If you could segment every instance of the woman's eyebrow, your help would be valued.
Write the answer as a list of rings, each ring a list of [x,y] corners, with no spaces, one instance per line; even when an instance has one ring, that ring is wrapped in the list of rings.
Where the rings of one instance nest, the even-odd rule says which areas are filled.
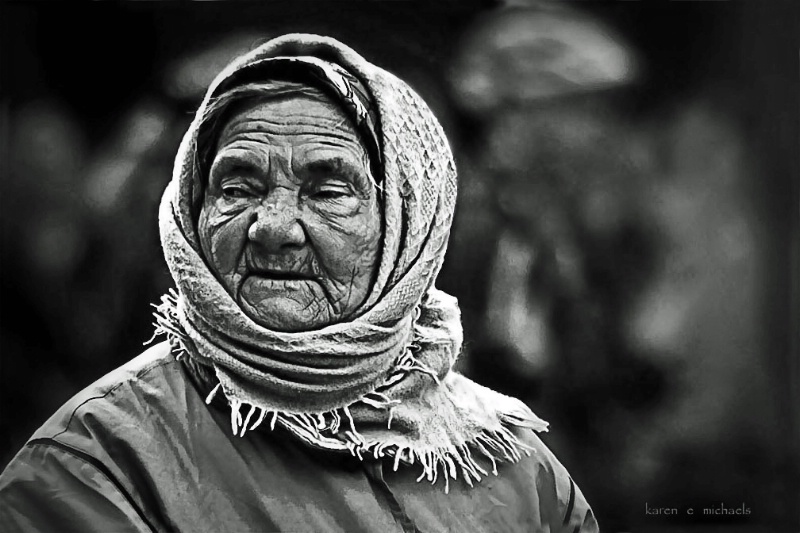
[[[315,172],[342,172],[352,166],[341,157],[324,157],[311,160],[305,164],[306,169]]]
[[[257,164],[257,159],[252,152],[245,150],[223,150],[217,154],[215,161],[225,164],[238,164],[254,166]]]
[[[217,155],[212,163],[211,170],[213,175],[223,172],[227,173],[236,170],[240,170],[248,172],[258,171],[260,164],[259,159],[252,154],[241,151],[228,151]]]

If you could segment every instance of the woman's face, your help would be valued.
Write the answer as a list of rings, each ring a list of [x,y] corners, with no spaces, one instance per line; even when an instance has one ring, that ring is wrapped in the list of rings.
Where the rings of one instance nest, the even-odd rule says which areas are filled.
[[[252,319],[264,327],[279,331],[313,330],[351,317],[368,295],[378,264],[382,223],[376,189],[370,174],[367,152],[344,113],[328,99],[299,96],[255,103],[230,117],[219,136],[198,223],[200,242],[207,261],[229,293]]]

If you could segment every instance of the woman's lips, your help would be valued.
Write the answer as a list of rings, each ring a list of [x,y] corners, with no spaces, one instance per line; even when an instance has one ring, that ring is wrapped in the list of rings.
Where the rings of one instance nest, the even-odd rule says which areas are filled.
[[[319,277],[314,275],[309,257],[294,254],[286,255],[259,255],[248,248],[245,254],[245,276],[253,276],[258,278],[279,281],[318,281]]]
[[[249,275],[254,277],[278,281],[316,281],[315,277],[301,272],[280,270],[259,270],[257,271],[252,271]]]
[[[317,279],[295,273],[281,272],[260,272],[247,275],[243,280],[239,292],[239,296],[254,305],[263,304],[267,301],[289,298],[296,300],[300,295],[304,298],[316,298],[320,293],[320,285]]]
[[[257,294],[265,295],[270,293],[278,295],[286,291],[311,290],[311,285],[320,283],[317,278],[301,272],[281,270],[258,270],[247,274],[243,281],[243,291],[254,296]]]

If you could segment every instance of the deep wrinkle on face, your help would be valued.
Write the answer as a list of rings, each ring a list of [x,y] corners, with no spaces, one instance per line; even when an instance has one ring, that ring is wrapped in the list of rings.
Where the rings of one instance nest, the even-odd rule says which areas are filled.
[[[352,317],[369,293],[378,265],[382,227],[378,198],[366,150],[344,112],[319,92],[319,96],[300,95],[252,103],[229,118],[220,132],[197,225],[202,249],[213,271],[246,313],[260,325],[276,331],[314,330]]]

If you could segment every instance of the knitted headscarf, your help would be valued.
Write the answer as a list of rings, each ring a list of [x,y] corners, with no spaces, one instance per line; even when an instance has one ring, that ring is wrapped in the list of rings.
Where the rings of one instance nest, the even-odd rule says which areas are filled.
[[[229,403],[233,434],[242,435],[259,426],[280,424],[307,443],[327,449],[390,458],[396,470],[401,463],[421,463],[423,476],[434,482],[441,472],[446,483],[459,475],[470,485],[488,473],[475,457],[484,457],[496,475],[496,461],[517,461],[527,451],[509,427],[518,426],[544,431],[548,426],[519,401],[486,389],[451,370],[461,348],[463,334],[456,299],[433,287],[444,260],[456,199],[456,174],[452,155],[441,127],[425,103],[406,84],[333,39],[299,33],[274,39],[230,63],[212,83],[179,149],[172,179],[163,196],[159,218],[163,250],[178,291],[163,298],[157,313],[157,333],[166,333],[177,352],[213,369],[218,383],[209,397],[221,392]],[[198,131],[210,101],[242,79],[258,78],[260,63],[275,57],[333,66],[358,80],[357,86],[367,89],[378,119],[366,125],[378,136],[384,227],[381,258],[376,279],[359,315],[352,319],[316,330],[291,333],[272,331],[259,325],[246,315],[209,269],[201,250],[193,210],[204,189],[197,163]]]

